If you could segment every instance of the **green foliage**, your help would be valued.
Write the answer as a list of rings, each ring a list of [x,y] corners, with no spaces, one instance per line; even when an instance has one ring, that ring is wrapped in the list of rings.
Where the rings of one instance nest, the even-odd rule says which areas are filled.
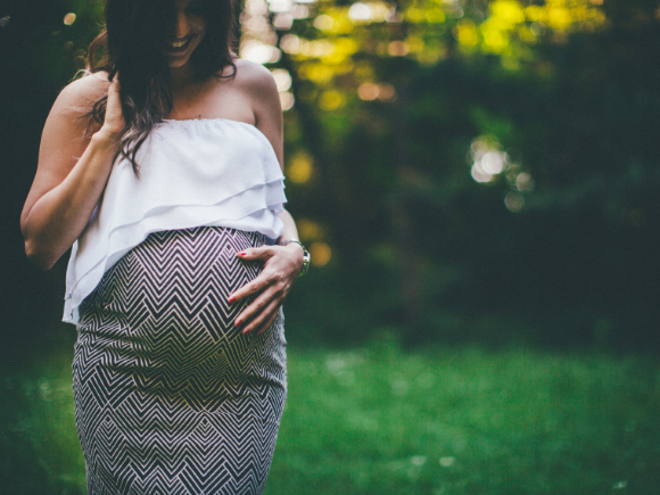
[[[320,3],[313,18],[300,20],[277,34],[283,53],[279,66],[291,71],[296,102],[287,123],[298,137],[289,147],[305,147],[313,157],[319,180],[289,185],[293,212],[325,227],[325,239],[339,260],[336,266],[316,268],[338,274],[333,288],[348,283],[341,270],[372,276],[371,266],[380,266],[383,273],[362,296],[363,309],[379,323],[394,322],[405,330],[407,342],[418,343],[452,334],[440,321],[451,318],[509,319],[508,327],[528,327],[527,341],[548,344],[634,346],[659,345],[655,330],[658,266],[648,246],[658,243],[660,213],[656,141],[660,103],[660,74],[655,63],[660,33],[656,3],[643,0],[517,2],[513,0],[404,3],[397,4],[396,14],[380,14],[380,2],[368,3],[370,18],[350,18],[355,4]],[[479,171],[484,153],[504,157],[494,171]],[[336,48],[349,38],[357,42],[339,58]],[[384,278],[396,288],[394,295],[379,285]],[[603,320],[608,330],[604,339],[595,337]],[[335,308],[347,309],[355,302],[344,300]],[[451,278],[442,277],[448,266]],[[383,311],[383,298],[391,305]],[[516,341],[516,330],[507,337]]]
[[[298,493],[335,494],[563,494],[640,493],[653,493],[660,483],[659,429],[656,418],[660,400],[660,367],[657,360],[631,356],[615,358],[604,354],[557,354],[515,349],[490,352],[475,348],[432,348],[416,353],[402,353],[396,335],[385,328],[366,346],[351,350],[289,349],[289,393],[266,493],[270,495]],[[84,468],[76,437],[72,413],[70,350],[43,359],[20,374],[6,369],[2,370],[3,396],[0,420],[3,447],[2,474],[3,494],[81,494],[84,490]]]

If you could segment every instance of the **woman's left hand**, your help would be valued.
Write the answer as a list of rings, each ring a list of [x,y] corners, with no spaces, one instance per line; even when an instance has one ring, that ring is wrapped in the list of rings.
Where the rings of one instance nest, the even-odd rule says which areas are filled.
[[[302,267],[303,259],[303,249],[297,244],[291,243],[285,246],[264,246],[257,248],[250,248],[237,254],[240,259],[247,261],[262,261],[264,265],[262,272],[253,280],[232,294],[229,299],[230,304],[250,296],[256,296],[249,306],[239,314],[234,323],[236,327],[242,327],[242,333],[246,334],[256,330],[258,335],[266,331],[274,321],[293,283],[296,279]]]

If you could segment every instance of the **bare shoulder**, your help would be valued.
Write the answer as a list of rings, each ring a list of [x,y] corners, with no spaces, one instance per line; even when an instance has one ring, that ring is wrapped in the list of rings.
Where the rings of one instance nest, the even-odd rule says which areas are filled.
[[[263,66],[243,59],[238,59],[235,61],[236,69],[236,82],[248,89],[259,90],[259,89],[263,90],[276,89],[275,83],[271,72]]]
[[[98,125],[89,126],[91,117],[88,116],[95,102],[101,97],[107,94],[109,83],[107,79],[107,72],[87,75],[68,84],[59,94],[49,114],[43,129],[39,154],[38,179],[43,170],[61,180],[67,174],[84,151],[91,136],[97,129]]]
[[[279,95],[273,76],[268,69],[260,65],[244,60],[236,60],[236,83],[247,97],[256,121],[256,126],[270,141],[281,164],[283,163],[282,124],[282,113]]]
[[[279,94],[273,77],[270,71],[263,66],[249,61],[239,59],[235,62],[237,68],[235,78],[235,82],[250,99],[253,107],[255,111],[264,105],[269,106],[276,102],[279,106]]]
[[[92,108],[95,102],[107,93],[109,83],[107,77],[107,73],[95,73],[86,75],[68,84],[60,93],[53,106],[51,115],[81,116],[87,114]]]
[[[236,83],[249,98],[257,120],[265,114],[281,114],[281,109],[279,95],[275,81],[270,71],[263,66],[249,61],[239,59],[236,62]]]

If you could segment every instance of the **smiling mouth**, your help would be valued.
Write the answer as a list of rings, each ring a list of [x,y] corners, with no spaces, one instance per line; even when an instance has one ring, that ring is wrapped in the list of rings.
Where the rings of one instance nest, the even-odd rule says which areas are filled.
[[[176,54],[183,53],[187,50],[195,36],[196,35],[191,35],[182,40],[170,41],[166,43],[166,50],[171,53]]]

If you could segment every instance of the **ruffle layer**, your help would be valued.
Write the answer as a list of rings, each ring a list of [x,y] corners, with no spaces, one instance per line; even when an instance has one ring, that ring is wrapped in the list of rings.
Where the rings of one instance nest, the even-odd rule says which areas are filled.
[[[270,142],[255,126],[225,119],[207,119],[203,120],[167,121],[155,127],[138,153],[137,161],[140,165],[139,179],[134,173],[129,162],[124,160],[115,164],[101,201],[82,235],[73,246],[67,272],[67,287],[63,320],[75,324],[78,320],[78,306],[96,287],[105,273],[123,256],[154,232],[208,226],[220,226],[249,231],[257,231],[273,239],[280,237],[283,226],[278,214],[286,200],[282,173],[278,160]]]

